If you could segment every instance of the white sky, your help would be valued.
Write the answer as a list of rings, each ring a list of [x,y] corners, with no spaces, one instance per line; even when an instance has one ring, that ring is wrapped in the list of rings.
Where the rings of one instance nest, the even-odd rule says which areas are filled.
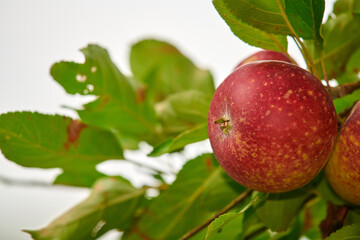
[[[199,66],[212,70],[217,86],[242,59],[258,50],[242,42],[234,36],[215,10],[210,0],[156,0],[152,1],[144,0],[85,0],[64,0],[60,1],[48,0],[0,0],[0,112],[31,110],[46,113],[58,113],[71,116],[75,116],[71,111],[61,108],[61,105],[80,106],[84,99],[66,95],[64,90],[49,76],[49,68],[55,62],[61,60],[83,61],[83,55],[77,50],[91,43],[97,43],[108,49],[113,60],[124,73],[129,73],[128,58],[130,46],[138,40],[149,37],[170,41]],[[0,183],[0,238],[8,240],[30,239],[27,234],[20,232],[22,228],[35,229],[44,226],[51,220],[87,196],[88,190],[73,188],[49,188],[8,186]],[[12,178],[50,181],[60,171],[54,170],[25,169],[14,164],[0,155],[0,175]],[[112,173],[124,173],[124,166],[111,163],[102,165],[105,172],[112,169]],[[289,52],[299,64],[304,64],[294,45],[290,45]],[[139,185],[148,179],[139,177],[134,183]],[[161,166],[163,160],[152,160],[152,165]],[[206,142],[202,147],[204,152],[209,149]],[[192,156],[196,154],[190,149],[186,156]],[[135,158],[144,158],[141,154],[133,154]],[[179,164],[174,163],[171,167],[178,168]],[[139,169],[127,167],[133,170],[130,175]],[[326,1],[330,7],[333,1]]]

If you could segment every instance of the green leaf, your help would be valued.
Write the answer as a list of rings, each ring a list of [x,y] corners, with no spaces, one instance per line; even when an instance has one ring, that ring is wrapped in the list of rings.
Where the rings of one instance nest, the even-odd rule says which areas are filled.
[[[346,226],[333,233],[328,237],[327,236],[326,240],[335,240],[344,239],[359,240],[360,238],[360,225],[358,224],[354,224],[352,225]]]
[[[190,90],[169,95],[164,101],[156,103],[155,108],[163,130],[166,134],[172,136],[158,145],[157,145],[150,154],[150,156],[159,156],[166,153],[182,150],[188,144],[204,140],[208,138],[207,129],[207,119],[208,111],[212,95],[208,95],[196,90]]]
[[[233,213],[226,213],[217,218],[208,226],[208,230],[205,238],[206,240],[215,239],[239,239],[241,236],[242,223],[243,219],[243,214]]]
[[[299,1],[285,0],[285,9],[287,17],[298,36],[304,39],[315,39],[319,44],[322,40],[320,34],[320,28],[324,12],[325,4],[325,0],[307,0]]]
[[[144,97],[141,89],[136,89],[131,85],[131,81],[122,74],[114,64],[106,50],[96,45],[88,45],[88,47],[81,49],[86,58],[85,63],[81,64],[70,62],[60,62],[53,65],[51,69],[51,74],[56,81],[63,86],[66,91],[71,94],[91,94],[99,96],[96,100],[85,105],[83,110],[78,111],[79,116],[85,123],[93,125],[115,132],[120,136],[118,140],[125,139],[131,139],[136,142],[142,140],[151,140],[156,132],[156,118],[154,109]],[[126,149],[127,147],[127,141],[120,141]]]
[[[256,208],[256,214],[265,225],[269,228],[274,231],[283,231],[287,230],[290,225],[296,217],[301,210],[303,206],[306,201],[310,197],[310,193],[302,189],[298,189],[287,193],[271,194],[270,195],[266,202]]]
[[[337,0],[334,4],[333,9],[333,13],[337,15],[338,15],[345,12],[352,14],[356,14],[359,15],[360,13],[360,1],[358,0]]]
[[[299,239],[302,234],[301,233],[303,227],[303,223],[298,216],[295,221],[287,230],[288,231],[276,233],[271,239],[272,240],[290,240]]]
[[[350,94],[345,96],[341,98],[336,99],[335,98],[334,103],[337,113],[339,113],[343,111],[352,106],[353,106],[353,104],[359,100],[360,100],[360,89],[359,89]]]
[[[111,178],[104,178],[97,181],[89,197],[53,221],[46,227],[37,231],[32,231],[26,230],[35,240],[61,240],[74,239],[81,240],[96,239],[108,231],[115,228],[122,231],[129,229],[140,201],[143,197],[145,189],[137,189],[121,179]]]
[[[360,73],[359,75],[360,67],[360,48],[358,48],[351,56],[346,65],[345,72],[340,77],[336,79],[340,85],[341,84],[353,82],[360,81]]]
[[[323,42],[323,46],[321,53],[328,79],[336,79],[342,75],[345,69],[346,65],[354,50],[360,47],[360,22],[356,20],[352,14],[344,13],[334,17],[330,16],[325,24],[323,24],[322,30]],[[316,47],[314,41],[306,41],[305,43],[318,70],[322,78],[321,59]]]
[[[333,190],[330,185],[325,176],[324,171],[321,171],[320,176],[320,180],[317,185],[315,189],[323,199],[332,203],[335,205],[342,205],[346,203],[346,202],[339,197]]]
[[[168,134],[178,134],[178,133],[192,128],[200,124],[207,123],[207,119],[209,106],[212,98],[212,94],[206,94],[197,90],[189,90],[176,93],[170,95],[164,100],[155,104],[155,109],[159,119],[162,125],[163,131]]]
[[[137,144],[140,140],[147,140],[150,144],[153,143],[153,139],[156,134],[157,130],[155,129],[156,125],[155,119],[152,119],[153,113],[149,114],[149,119],[146,119],[146,113],[134,113],[123,108],[117,103],[106,98],[98,98],[98,99],[85,105],[83,110],[79,110],[77,111],[81,119],[86,123],[109,130],[116,134],[122,146],[127,149]]]
[[[360,208],[352,208],[351,210],[350,208],[346,217],[346,224],[360,224]]]
[[[241,210],[230,212],[222,215],[215,219],[208,227],[207,233],[205,239],[237,239],[242,236],[243,222],[244,214],[250,207],[259,203],[260,202],[265,201],[269,194],[259,192],[255,192],[251,201],[246,204],[242,203]]]
[[[201,124],[191,129],[184,131],[174,138],[169,139],[163,142],[154,148],[153,151],[148,155],[154,157],[159,156],[166,153],[169,153],[183,149],[186,145],[204,140],[208,138],[207,125],[208,124]]]
[[[253,46],[266,49],[282,52],[287,52],[287,40],[285,36],[274,34],[269,33],[258,28],[250,25],[242,20],[242,14],[251,16],[247,11],[248,9],[242,8],[242,1],[217,0],[213,0],[213,4],[220,15],[225,21],[229,26],[232,32],[243,41]]]
[[[329,27],[324,34],[323,55],[324,63],[326,67],[326,71],[330,79],[339,76],[344,69],[348,60],[356,48],[357,49],[360,45],[360,23],[354,19],[353,15],[347,14],[342,14],[333,19],[334,22],[329,24]],[[314,61],[317,63],[318,59]]]
[[[85,186],[90,187],[95,181],[95,180],[106,176],[106,175],[97,171],[96,170],[93,166],[88,166],[84,165],[81,167],[76,168],[70,167],[66,167],[64,171],[64,172],[57,176],[54,182],[54,184],[66,185],[70,185]]]
[[[242,230],[243,234],[243,238],[247,239],[250,236],[255,233],[266,228],[267,229],[265,226],[259,219],[256,215],[255,207],[253,206],[248,209],[248,210],[244,212],[243,226]],[[271,237],[267,238],[270,239],[270,238]]]
[[[123,159],[123,152],[116,139],[111,133],[66,117],[57,115],[49,115],[27,112],[14,112],[0,115],[0,147],[2,152],[6,158],[20,165],[27,167],[50,168],[62,168],[67,177],[66,181],[59,181],[63,183],[67,182],[73,185],[90,186],[96,178],[102,175],[95,171],[95,165],[103,161],[110,159]],[[78,180],[69,178],[70,176],[85,177]],[[86,174],[85,168],[90,172]]]
[[[254,1],[248,0],[237,1],[227,0],[222,0],[222,5],[228,9],[237,19],[240,19],[244,22],[258,29],[264,30],[269,33],[284,35],[290,35],[291,33],[284,19],[279,6],[277,2],[268,0],[258,0]],[[279,1],[279,2],[283,8],[283,2]]]
[[[139,42],[132,46],[130,57],[130,64],[135,80],[143,84],[147,95],[151,102],[156,102],[161,101],[171,94],[186,90],[197,90],[206,94],[212,94],[214,91],[214,84],[212,76],[209,71],[203,70],[198,68],[176,48],[170,44],[165,42],[151,39],[147,39]]]
[[[99,95],[106,94],[114,98],[122,98],[122,100],[129,104],[133,101],[133,100],[125,95],[135,95],[134,91],[126,78],[118,69],[112,61],[107,51],[103,47],[91,44],[80,50],[85,56],[85,63],[81,64],[70,62],[63,62],[55,63],[51,68],[50,73],[59,84],[63,86],[66,91],[71,94],[75,94],[77,93],[86,95],[87,94]],[[89,89],[89,85],[93,85],[93,90]]]
[[[147,238],[160,240],[165,239],[177,239],[190,230],[210,218],[218,211],[238,196],[245,189],[229,177],[219,165],[212,154],[205,154],[186,163],[181,171],[180,171],[176,180],[168,189],[160,194],[157,198],[153,200],[149,207],[141,217],[132,230],[124,233],[124,239],[142,239]]]

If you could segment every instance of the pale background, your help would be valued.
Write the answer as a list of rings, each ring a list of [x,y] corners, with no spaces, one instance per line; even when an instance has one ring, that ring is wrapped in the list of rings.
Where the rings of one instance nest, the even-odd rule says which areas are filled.
[[[212,70],[217,87],[240,60],[259,50],[242,42],[234,36],[214,8],[210,0],[133,0],[129,1],[121,0],[57,0],[0,0],[0,112],[31,110],[46,113],[56,113],[76,117],[74,113],[61,107],[63,105],[78,107],[87,100],[77,96],[70,96],[49,76],[49,68],[55,62],[61,60],[83,61],[83,55],[77,50],[91,43],[97,43],[108,49],[113,60],[124,73],[129,74],[128,57],[130,46],[138,40],[149,37],[168,41],[176,46],[199,66]],[[20,229],[37,229],[44,226],[57,216],[88,196],[88,190],[79,188],[49,187],[11,185],[0,182],[0,240],[12,240],[31,239]],[[16,180],[34,181],[50,183],[60,171],[23,168],[7,160],[0,153],[0,176]],[[132,158],[142,161],[159,168],[175,170],[179,169],[185,160],[202,152],[210,151],[209,143],[206,141],[200,144],[187,148],[184,154],[178,154],[174,156],[165,156],[160,159],[146,159],[144,153],[126,153]],[[109,174],[120,174],[130,179],[137,187],[151,180],[142,174],[145,170],[128,164],[109,162],[100,165],[98,169]],[[289,52],[300,65],[304,64],[298,51],[290,43]],[[120,234],[113,232],[106,235],[101,239],[117,239]],[[330,11],[333,1],[326,1],[327,5],[326,13]],[[144,144],[143,150],[148,151],[152,150]],[[172,177],[168,176],[167,180],[172,181]]]

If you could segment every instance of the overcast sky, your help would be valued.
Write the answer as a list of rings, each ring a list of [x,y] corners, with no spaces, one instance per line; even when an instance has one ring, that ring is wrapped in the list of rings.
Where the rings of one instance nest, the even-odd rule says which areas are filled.
[[[0,0],[0,112],[31,110],[46,113],[58,113],[75,117],[74,113],[61,107],[65,105],[77,107],[87,100],[76,96],[70,96],[49,76],[49,68],[55,62],[60,60],[83,61],[83,55],[77,50],[91,43],[96,43],[108,49],[113,60],[124,73],[129,74],[128,56],[130,46],[138,40],[150,37],[171,42],[200,67],[210,69],[214,76],[217,86],[225,78],[239,61],[258,50],[242,42],[234,36],[215,10],[210,0],[130,0],[63,0],[59,1],[49,0]],[[21,232],[20,229],[36,229],[44,226],[51,220],[87,196],[88,190],[76,188],[52,188],[8,186],[0,183],[0,238],[8,240],[30,239],[27,234]],[[25,169],[14,164],[0,155],[0,176],[18,179],[27,179],[50,182],[60,170]],[[115,173],[122,173],[124,166],[118,166],[112,162],[103,165],[104,172]],[[292,43],[288,49],[293,58],[303,66],[303,61]],[[135,185],[141,185],[147,178],[132,179]],[[208,151],[208,146],[205,142],[202,151]],[[116,239],[116,235],[108,235],[108,239]],[[130,175],[139,169],[131,167],[132,171]],[[196,154],[189,150],[188,156]],[[141,158],[141,153],[133,156]],[[161,160],[152,164],[162,164]],[[333,1],[326,1],[330,6]]]

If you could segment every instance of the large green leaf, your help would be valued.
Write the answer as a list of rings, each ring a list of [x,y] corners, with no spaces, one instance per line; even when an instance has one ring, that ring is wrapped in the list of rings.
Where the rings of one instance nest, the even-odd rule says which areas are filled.
[[[208,95],[196,90],[190,90],[169,95],[164,101],[156,103],[155,108],[160,121],[162,124],[163,131],[168,134],[173,136],[156,146],[149,156],[158,156],[167,153],[183,149],[188,144],[204,140],[208,138],[207,129],[207,119],[208,111],[211,99],[211,95]]]
[[[319,173],[319,177],[320,179],[318,183],[315,188],[315,190],[321,197],[323,199],[335,205],[342,205],[346,203],[346,202],[339,197],[334,191],[331,187],[325,176],[324,171],[322,171]]]
[[[294,222],[290,226],[287,230],[288,231],[280,232],[276,233],[271,239],[272,240],[290,240],[299,239],[302,234],[301,233],[303,227],[303,223],[299,217],[297,217]]]
[[[83,186],[88,186],[92,184],[94,180],[103,175],[95,171],[95,165],[103,161],[110,159],[119,159],[123,158],[123,152],[116,139],[110,132],[91,126],[81,123],[80,121],[57,115],[49,115],[27,112],[15,112],[0,115],[0,147],[2,152],[6,158],[20,165],[27,167],[52,168],[62,168],[67,180],[63,178],[58,182]]]
[[[242,230],[243,214],[240,214],[232,212],[231,213],[227,213],[222,215],[216,219],[208,226],[208,230],[205,239],[208,240],[215,239],[213,240],[220,239],[238,239],[240,238],[242,233],[241,230]]]
[[[269,33],[251,25],[242,20],[242,14],[250,15],[247,11],[247,9],[241,8],[245,1],[240,1],[218,0],[213,0],[214,5],[220,15],[225,21],[229,26],[232,32],[243,41],[253,46],[266,49],[282,52],[287,52],[287,40],[285,36]]]
[[[295,35],[295,34],[304,39],[315,39],[319,42],[321,41],[320,32],[320,27],[322,20],[325,5],[324,0],[307,0],[301,1],[279,0],[275,1],[271,0],[243,0],[239,1],[225,0],[220,0],[223,7],[218,10],[221,13],[225,15],[225,10],[240,22],[243,22],[271,34],[290,35]]]
[[[53,221],[46,227],[37,231],[33,231],[27,230],[26,232],[30,233],[33,238],[37,240],[64,240],[73,239],[82,240],[95,239],[102,235],[108,231],[115,228],[124,231],[130,227],[139,203],[145,193],[145,189],[136,189],[128,183],[121,179],[111,178],[104,178],[97,181],[89,197]]]
[[[348,213],[346,217],[347,218],[346,220],[346,224],[357,224],[355,223],[359,224],[360,222],[360,208],[358,207],[359,208],[355,208],[349,209]]]
[[[279,2],[271,0],[242,0],[238,1],[226,0],[222,0],[222,5],[226,7],[236,18],[258,29],[260,29],[270,33],[285,35],[290,35],[291,33],[284,19],[280,8],[278,4],[283,8],[283,1],[281,0]]]
[[[340,14],[335,18],[328,21],[334,21],[333,23],[329,23],[329,26],[324,33],[323,53],[323,57],[326,69],[326,73],[327,72],[330,78],[335,78],[340,75],[344,69],[348,60],[355,49],[360,46],[360,23],[354,19],[353,15],[347,14]],[[320,60],[315,60],[315,65],[318,61]]]
[[[342,75],[351,56],[356,49],[360,47],[360,23],[352,14],[346,13],[342,13],[336,16],[331,15],[322,27],[323,45],[321,52],[321,56],[323,60],[328,79],[336,79]],[[310,40],[305,42],[308,49],[321,77],[323,77],[321,63],[321,59],[314,41]]]
[[[333,233],[328,237],[327,236],[326,240],[332,240],[347,239],[356,240],[360,240],[360,225],[358,224],[354,224],[352,225],[346,226]]]
[[[320,29],[324,12],[325,4],[325,0],[305,0],[299,1],[285,0],[285,8],[286,14],[288,19],[298,36],[304,39],[315,39],[319,43],[321,42]]]
[[[337,0],[334,4],[333,9],[333,13],[337,15],[346,12],[359,15],[360,13],[360,1],[358,0]]]
[[[162,125],[163,131],[169,134],[176,134],[185,130],[187,130],[196,126],[199,124],[207,123],[208,111],[212,96],[212,94],[206,94],[200,91],[196,90],[189,90],[176,93],[170,95],[164,100],[155,104],[155,109],[159,119]]]
[[[177,239],[190,230],[210,218],[218,211],[244,191],[244,188],[229,177],[219,165],[213,155],[207,154],[201,156],[186,163],[181,171],[180,171],[176,180],[167,190],[163,192],[151,203],[149,207],[133,227],[132,230],[125,233],[124,239],[155,239],[159,240],[166,239]]]
[[[185,131],[181,133],[177,136],[173,138],[171,138],[163,142],[154,148],[152,152],[148,155],[154,157],[159,156],[165,153],[170,153],[176,151],[182,150],[185,146],[191,143],[198,142],[204,140],[208,138],[207,126],[206,122],[205,124],[201,124],[191,129]]]
[[[63,86],[66,91],[71,94],[90,94],[99,96],[95,101],[85,105],[83,110],[79,110],[78,112],[82,120],[86,123],[110,130],[119,134],[119,139],[134,139],[134,141],[146,140],[150,141],[156,132],[156,118],[154,109],[146,100],[143,95],[141,89],[136,89],[132,86],[130,81],[122,74],[114,64],[106,50],[96,45],[88,45],[88,47],[81,49],[86,58],[85,63],[81,64],[70,62],[60,62],[53,65],[51,69],[51,74],[56,81]],[[125,148],[127,148],[127,141],[121,141]],[[142,139],[145,135],[149,139]]]
[[[336,79],[338,82],[340,84],[353,82],[360,81],[360,73],[359,75],[360,69],[360,48],[359,48],[354,52],[353,52],[346,65],[345,71],[344,72],[341,76]]]
[[[156,128],[157,124],[154,118],[152,120],[153,113],[149,113],[149,119],[146,119],[146,113],[136,113],[127,110],[115,102],[101,97],[96,100],[85,105],[83,109],[77,111],[81,119],[86,123],[110,130],[117,136],[124,148],[137,148],[137,145],[140,140],[145,140],[150,143],[154,143],[154,138],[159,132]]]
[[[225,213],[217,218],[209,225],[207,229],[207,233],[204,239],[240,239],[243,235],[242,230],[244,229],[243,225],[244,215],[248,209],[254,205],[264,202],[269,195],[270,194],[258,192],[255,193],[252,199],[245,199],[249,201],[242,202],[241,206],[236,207],[232,212]],[[246,217],[245,220],[249,220]]]
[[[264,224],[260,221],[256,214],[256,211],[254,206],[251,206],[244,214],[243,224],[242,230],[244,239],[249,238],[251,238],[248,236],[251,236],[256,233],[264,229],[267,229]]]
[[[64,167],[64,171],[55,178],[54,184],[69,185],[84,186],[89,187],[93,184],[95,180],[100,178],[108,175],[106,175],[97,171],[96,170],[92,165],[86,166],[88,165],[81,165],[83,166],[71,167],[73,166]]]
[[[166,98],[170,94],[186,90],[197,90],[207,94],[212,94],[214,91],[214,84],[212,76],[209,71],[203,70],[198,68],[176,48],[170,44],[165,42],[151,39],[147,39],[139,42],[133,45],[130,54],[130,64],[135,79],[144,85],[146,96],[153,102],[161,101]]]
[[[298,189],[287,193],[271,194],[266,202],[256,208],[256,214],[265,225],[269,228],[274,231],[285,231],[295,219],[301,210],[303,206],[305,201],[310,197],[310,193],[302,189]]]

